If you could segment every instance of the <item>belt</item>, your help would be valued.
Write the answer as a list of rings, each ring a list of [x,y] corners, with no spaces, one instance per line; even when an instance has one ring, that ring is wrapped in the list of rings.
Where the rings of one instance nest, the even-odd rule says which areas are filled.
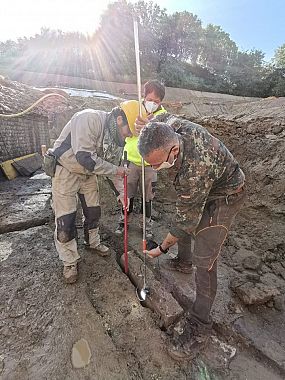
[[[230,196],[234,196],[237,195],[242,192],[245,191],[245,187],[243,183],[243,185],[237,189],[233,192],[229,194],[213,195],[208,197],[207,202],[214,200],[219,199],[225,198],[227,200]]]

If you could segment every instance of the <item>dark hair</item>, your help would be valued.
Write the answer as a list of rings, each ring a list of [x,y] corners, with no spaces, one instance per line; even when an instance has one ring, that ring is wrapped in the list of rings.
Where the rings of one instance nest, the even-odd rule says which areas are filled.
[[[146,82],[144,86],[144,97],[153,92],[159,97],[161,101],[164,99],[165,93],[165,88],[163,84],[157,80],[151,80],[147,82]]]
[[[174,145],[177,140],[178,136],[177,135],[172,127],[165,123],[159,122],[149,122],[142,130],[140,134],[138,145],[138,149],[141,155],[145,157],[155,150],[162,149],[166,150]]]
[[[115,117],[116,120],[118,116],[122,116],[124,125],[128,124],[128,121],[126,116],[124,112],[121,108],[117,106],[118,107],[116,107],[111,110],[111,114]]]

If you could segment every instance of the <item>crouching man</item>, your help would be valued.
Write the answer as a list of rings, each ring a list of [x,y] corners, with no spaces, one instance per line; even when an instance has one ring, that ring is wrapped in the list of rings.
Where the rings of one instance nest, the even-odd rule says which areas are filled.
[[[52,179],[52,195],[56,226],[54,239],[58,254],[64,265],[63,274],[65,282],[74,283],[78,278],[77,263],[80,257],[77,249],[75,220],[76,221],[77,200],[81,201],[84,217],[84,232],[86,245],[92,250],[103,256],[108,255],[108,248],[100,242],[98,223],[101,215],[97,175],[103,175],[111,179],[119,194],[119,199],[123,201],[123,196],[120,177],[128,170],[119,165],[123,150],[125,138],[132,136],[135,119],[139,113],[139,105],[137,101],[126,101],[109,112],[89,109],[76,113],[66,125],[52,148],[47,153],[56,159],[55,173]]]
[[[217,261],[222,247],[234,218],[245,200],[244,175],[237,162],[223,143],[213,136],[204,128],[187,120],[166,114],[160,116],[142,128],[139,140],[138,149],[143,158],[156,170],[169,169],[169,178],[173,179],[173,184],[177,193],[176,218],[168,234],[158,247],[146,252],[150,257],[156,257],[168,251],[171,246],[178,243],[178,258],[167,261],[165,266],[169,269],[190,273],[193,264],[195,268],[196,298],[191,311],[186,316],[180,335],[174,336],[172,344],[168,349],[170,356],[177,360],[192,359],[206,344],[212,325],[210,314],[217,290]],[[191,253],[191,236],[195,239],[194,249]]]

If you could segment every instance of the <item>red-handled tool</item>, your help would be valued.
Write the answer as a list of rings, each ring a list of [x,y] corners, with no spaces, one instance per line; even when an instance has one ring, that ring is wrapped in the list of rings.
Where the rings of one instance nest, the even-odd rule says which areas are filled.
[[[128,203],[127,184],[127,175],[125,172],[124,177],[124,258],[125,272],[127,275],[128,271]],[[123,164],[124,168],[128,168],[127,156],[127,152],[125,151],[124,150],[124,155]]]

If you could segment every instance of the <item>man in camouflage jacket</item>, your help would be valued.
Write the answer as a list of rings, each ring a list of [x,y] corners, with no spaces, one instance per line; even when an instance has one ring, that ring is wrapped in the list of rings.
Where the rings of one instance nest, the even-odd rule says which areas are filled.
[[[191,311],[187,316],[180,329],[181,334],[173,337],[173,343],[167,351],[175,360],[192,359],[205,345],[212,325],[210,315],[212,305],[216,295],[217,283],[217,260],[234,218],[244,202],[245,196],[244,183],[245,177],[237,162],[223,143],[212,135],[203,127],[184,119],[168,114],[164,114],[157,117],[142,129],[138,147],[141,155],[156,170],[169,167],[169,178],[172,178],[177,197],[176,205],[177,211],[175,220],[167,236],[158,247],[146,252],[150,257],[156,257],[167,252],[170,247],[178,243],[178,257],[167,261],[164,266],[170,270],[176,270],[186,273],[191,273],[193,264],[195,268],[196,298]]]

